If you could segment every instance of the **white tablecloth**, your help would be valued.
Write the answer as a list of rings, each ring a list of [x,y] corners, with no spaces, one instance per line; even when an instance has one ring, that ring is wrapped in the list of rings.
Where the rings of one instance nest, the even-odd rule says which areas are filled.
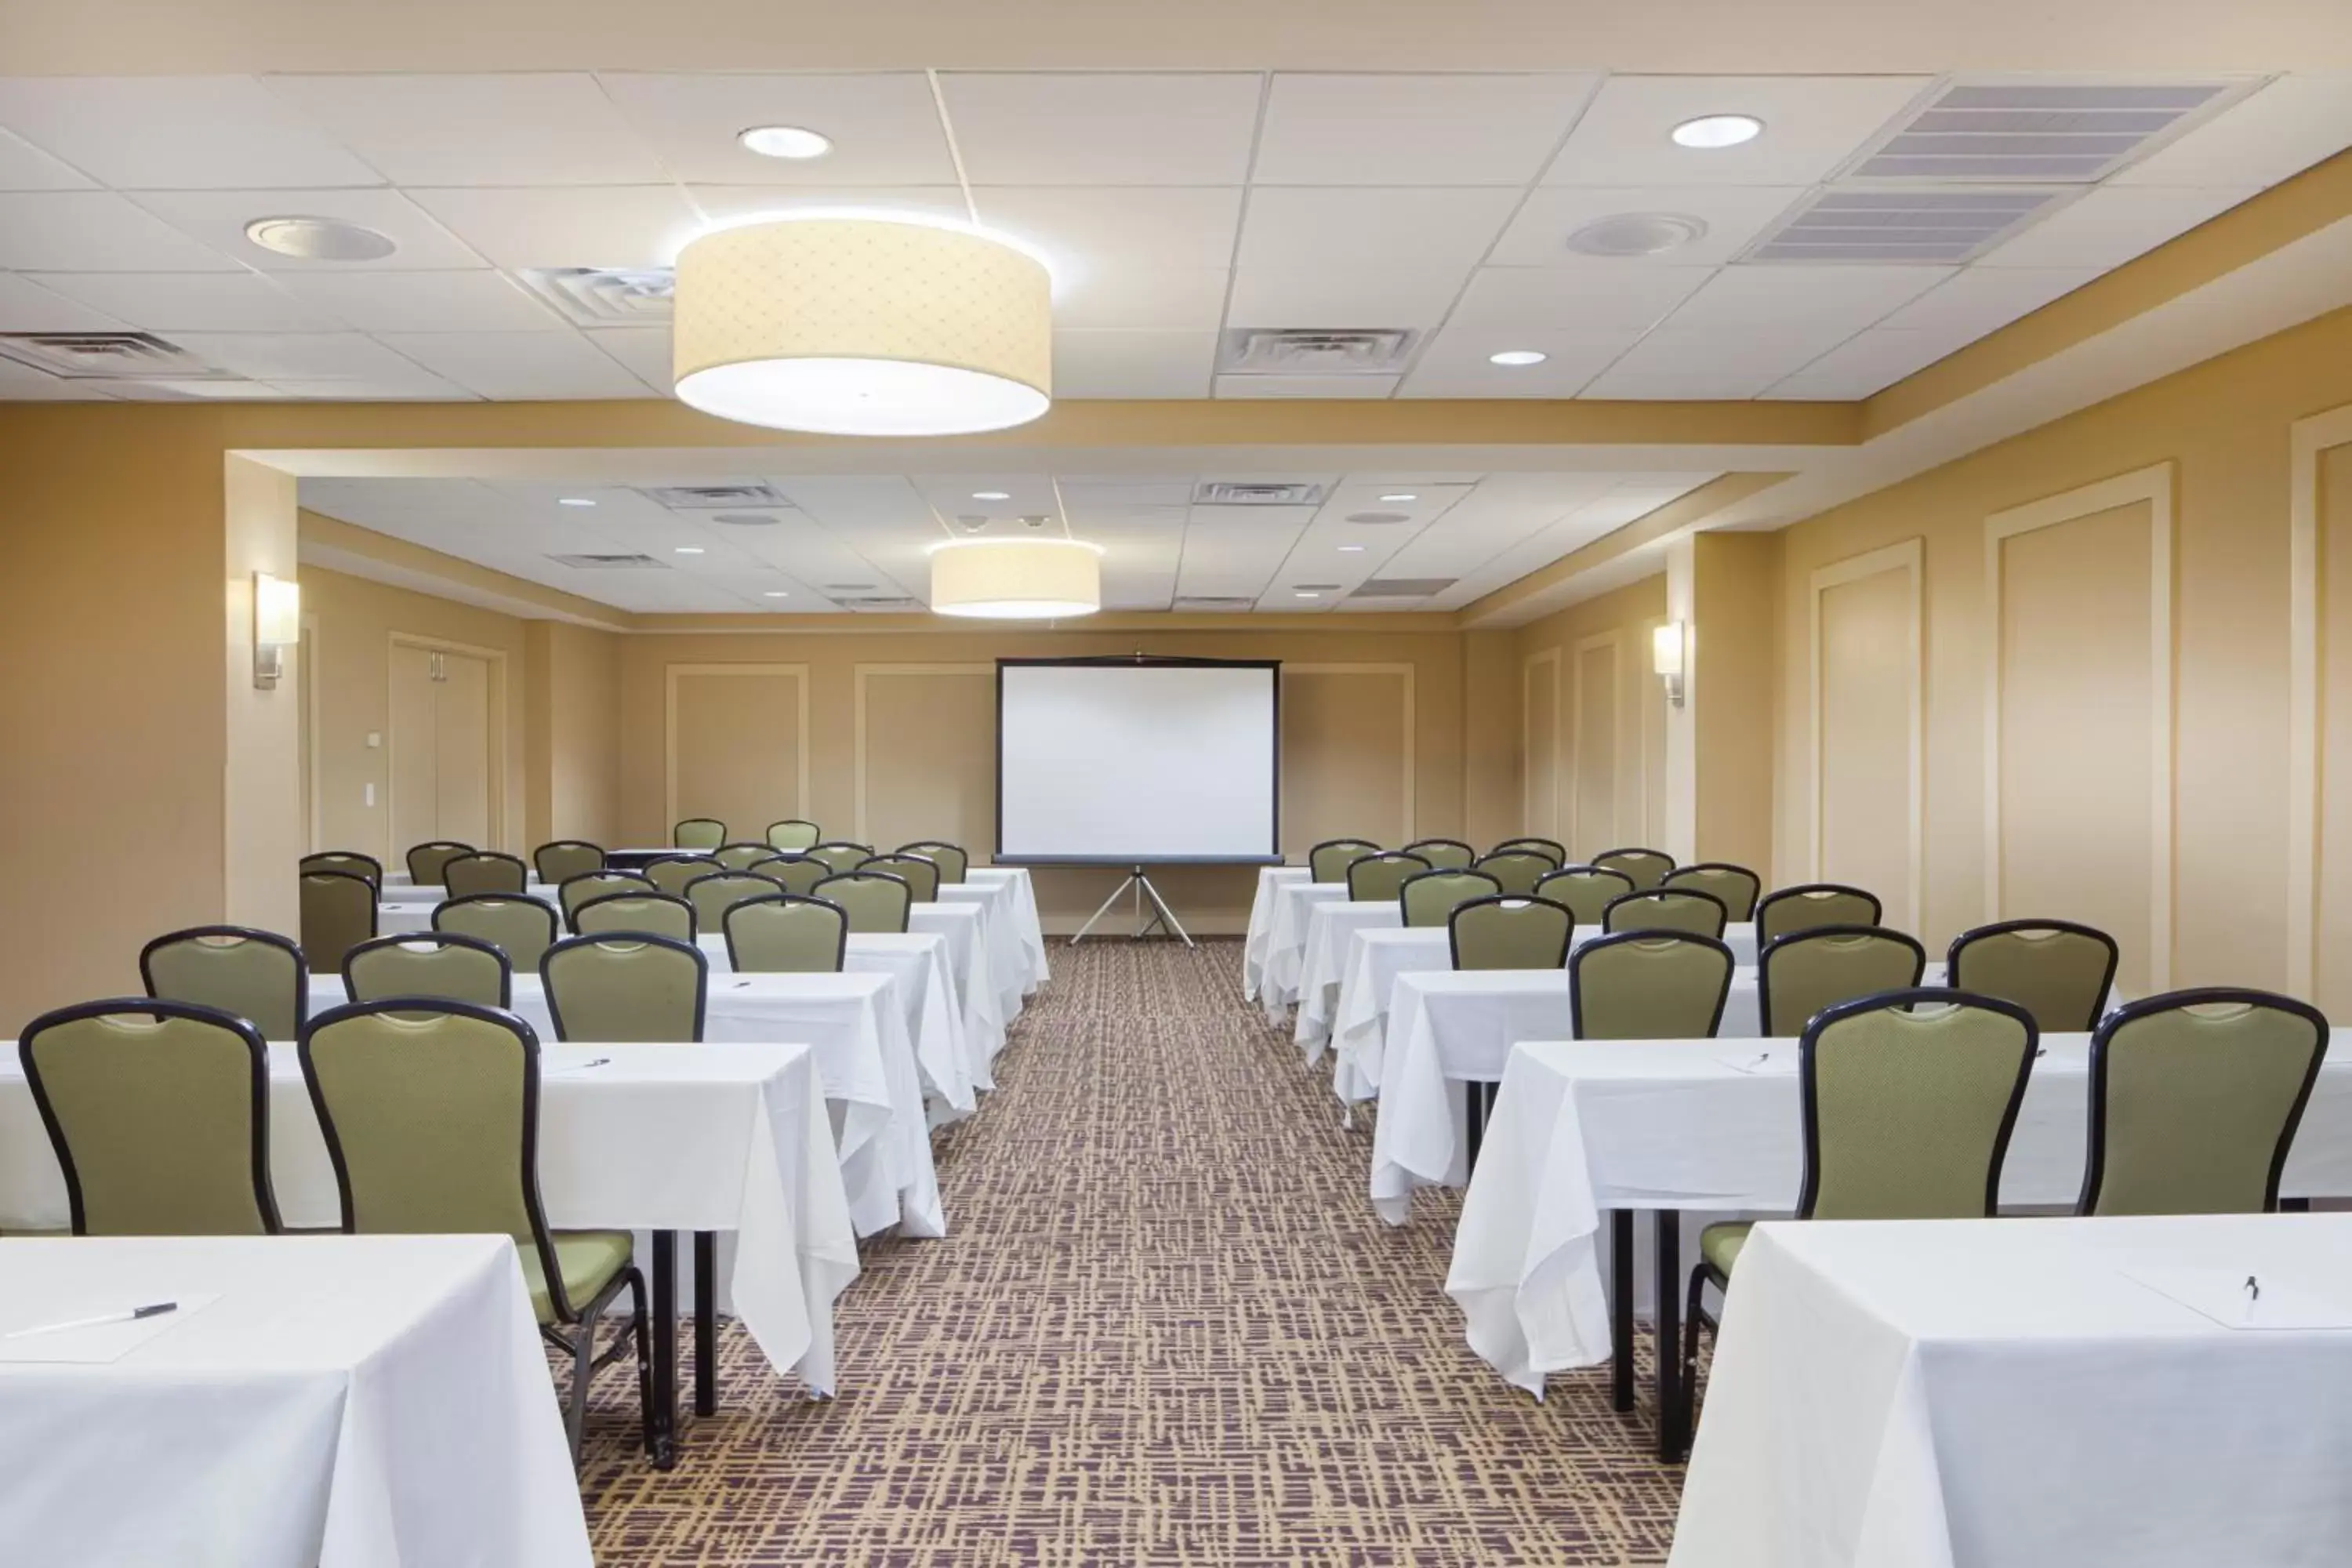
[[[1758,1042],[1771,1058],[1756,1071],[1745,1069],[1752,1053],[1735,1042],[1522,1043],[1512,1054],[1460,1218],[1447,1288],[1464,1311],[1470,1345],[1511,1382],[1539,1394],[1546,1372],[1602,1363],[1611,1353],[1605,1284],[1594,1250],[1603,1212],[1619,1209],[1789,1214],[1797,1200],[1802,1162],[1795,1041]],[[2088,1035],[2045,1035],[2004,1163],[2001,1196],[2005,1205],[2071,1205],[2079,1195],[2086,1151]],[[2337,1042],[2321,1070],[2283,1179],[2286,1195],[2352,1195],[2352,1047]]]
[[[340,1237],[17,1239],[0,1241],[0,1332],[163,1300],[216,1300],[151,1322],[0,1342],[0,1556],[27,1568],[77,1565],[218,1564],[249,1568],[583,1568],[593,1561],[561,1417],[512,1243],[501,1236]],[[93,1355],[137,1342],[114,1361],[39,1364],[16,1359],[26,1351]]]
[[[976,1064],[974,1085],[982,1089],[993,1088],[992,1062],[1006,1042],[1007,1019],[992,980],[984,909],[972,903],[916,902],[909,907],[908,931],[941,936],[947,941],[949,972],[968,1038],[968,1049]]]
[[[1310,913],[1317,904],[1348,900],[1346,884],[1285,881],[1272,884],[1273,912],[1268,927],[1264,964],[1259,979],[1257,997],[1270,1024],[1278,1026],[1286,1021],[1286,1010],[1297,1000]]]
[[[547,1045],[543,1045],[539,1166],[542,1200],[551,1227],[735,1232],[730,1289],[733,1308],[775,1368],[796,1368],[819,1394],[833,1388],[832,1302],[858,1272],[855,1237],[814,1058],[805,1046]],[[270,1047],[272,1181],[285,1224],[301,1228],[340,1224],[338,1188],[291,1042]],[[64,1228],[69,1220],[64,1184],[18,1063],[0,1061],[0,1230]]]
[[[1013,900],[1014,927],[1029,961],[1028,992],[1033,993],[1050,980],[1046,946],[1032,878],[1026,867],[968,867],[965,878],[967,883],[982,886],[1002,882],[1010,885]]]
[[[844,956],[844,972],[891,974],[914,1046],[932,1127],[945,1125],[971,1113],[976,1107],[973,1058],[949,975],[946,938],[935,933],[854,933],[847,938]],[[713,982],[733,973],[725,936],[705,933],[697,942],[709,960]],[[976,1064],[984,1074],[985,1062]]]
[[[1357,936],[1402,929],[1402,910],[1399,900],[1355,900],[1344,899],[1315,902],[1308,910],[1297,984],[1294,1038],[1302,1047],[1307,1065],[1317,1063],[1333,1029],[1341,999],[1342,983]],[[1414,928],[1416,937],[1435,936],[1439,968],[1451,968],[1445,927]]]
[[[1276,910],[1276,890],[1284,885],[1304,884],[1311,879],[1311,868],[1302,866],[1268,866],[1260,868],[1246,930],[1244,952],[1244,997],[1254,1001],[1259,997],[1267,947],[1271,939]]]
[[[937,902],[950,906],[976,907],[982,911],[982,937],[987,955],[988,970],[1003,1019],[1008,1023],[1019,1017],[1026,995],[1035,989],[1032,959],[1022,939],[1018,888],[1011,882],[996,880],[980,883],[942,883],[937,890]]]
[[[1669,1561],[1679,1568],[2165,1568],[2343,1563],[2352,1534],[2351,1472],[2352,1215],[1775,1225],[1759,1227],[1739,1258]],[[2285,1317],[2300,1300],[2334,1329],[2231,1329],[2143,1280],[2188,1280],[2187,1294],[2227,1313],[2239,1280],[2260,1279],[2256,1317]]]

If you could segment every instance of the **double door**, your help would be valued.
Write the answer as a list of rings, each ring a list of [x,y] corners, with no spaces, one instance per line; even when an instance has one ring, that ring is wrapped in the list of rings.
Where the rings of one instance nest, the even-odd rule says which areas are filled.
[[[397,642],[392,646],[389,735],[390,864],[400,862],[410,846],[434,839],[457,840],[481,847],[494,847],[499,837],[492,726],[496,705],[492,663],[486,657]]]

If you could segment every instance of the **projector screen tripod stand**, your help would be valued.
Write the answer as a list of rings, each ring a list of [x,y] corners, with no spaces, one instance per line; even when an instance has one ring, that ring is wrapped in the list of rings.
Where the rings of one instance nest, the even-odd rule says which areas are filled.
[[[1132,893],[1135,927],[1129,940],[1140,941],[1156,928],[1181,940],[1189,949],[1196,945],[1150,879],[1143,865],[1132,867],[1125,879],[1109,895],[1072,938],[1073,946],[1084,939],[1123,895]],[[1153,912],[1147,920],[1145,911],[1147,900]]]

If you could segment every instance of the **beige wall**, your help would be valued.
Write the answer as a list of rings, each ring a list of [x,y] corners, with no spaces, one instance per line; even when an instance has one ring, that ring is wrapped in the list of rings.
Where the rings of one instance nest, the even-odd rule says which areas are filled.
[[[1579,860],[1612,847],[1662,842],[1664,835],[1666,702],[1663,684],[1651,668],[1652,630],[1665,619],[1665,577],[1661,574],[1572,606],[1517,630],[1512,679],[1523,810],[1514,830],[1559,838]]]
[[[531,847],[559,838],[580,838],[606,846],[614,843],[620,822],[620,636],[554,621],[536,620],[524,623],[526,656],[525,838]]]

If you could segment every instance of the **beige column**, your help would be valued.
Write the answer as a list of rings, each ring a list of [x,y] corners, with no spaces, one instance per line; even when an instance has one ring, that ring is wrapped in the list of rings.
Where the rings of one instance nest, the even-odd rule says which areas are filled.
[[[284,580],[298,580],[296,480],[292,475],[231,452],[224,457],[223,550],[226,661],[224,713],[223,873],[221,905],[226,921],[293,934],[300,930],[297,868],[305,847],[299,752],[301,701],[299,661],[288,647],[276,685],[264,689],[255,678],[255,574],[261,572]]]
[[[1772,847],[1778,587],[1780,541],[1774,533],[1722,531],[1689,535],[1669,547],[1667,615],[1687,626],[1684,706],[1670,711],[1667,731],[1667,850],[1680,861],[1729,861],[1749,867],[1773,884]]]

